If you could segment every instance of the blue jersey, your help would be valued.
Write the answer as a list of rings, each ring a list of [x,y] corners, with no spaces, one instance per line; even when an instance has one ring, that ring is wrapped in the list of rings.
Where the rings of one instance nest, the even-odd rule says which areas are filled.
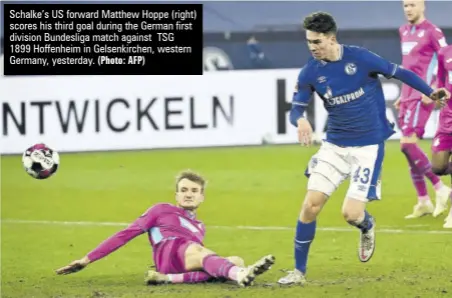
[[[341,45],[341,56],[338,61],[326,62],[311,58],[299,74],[297,85],[293,100],[293,105],[307,106],[313,92],[317,93],[324,102],[324,106],[328,113],[326,141],[341,146],[363,146],[382,143],[394,133],[393,126],[387,119],[385,101],[382,86],[378,77],[379,73],[387,78],[393,77],[399,66],[388,61],[364,48],[353,46]]]

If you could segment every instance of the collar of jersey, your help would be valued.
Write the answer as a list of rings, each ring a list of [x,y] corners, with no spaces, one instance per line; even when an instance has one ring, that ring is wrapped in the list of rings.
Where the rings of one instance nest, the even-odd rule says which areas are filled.
[[[415,27],[417,29],[422,28],[426,23],[427,19],[424,19],[421,23],[417,24],[412,24],[408,23],[409,28]]]
[[[340,45],[340,56],[338,60],[335,61],[331,61],[333,62],[337,62],[342,60],[343,58],[344,51],[344,47],[341,43]],[[331,62],[323,61],[325,60],[320,60],[320,62],[324,65],[328,64],[326,63],[331,63]]]

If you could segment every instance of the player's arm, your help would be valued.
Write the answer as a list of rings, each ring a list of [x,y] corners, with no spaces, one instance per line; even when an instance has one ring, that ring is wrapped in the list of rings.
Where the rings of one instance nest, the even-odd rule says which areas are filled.
[[[438,54],[441,48],[446,47],[447,45],[446,39],[441,29],[437,27],[435,27],[430,31],[429,35],[430,41],[435,52]]]
[[[438,67],[437,71],[436,80],[437,88],[443,88],[445,87],[446,73],[444,60],[444,56],[441,50],[438,54]]]
[[[154,225],[157,215],[154,208],[150,208],[145,213],[126,228],[116,233],[107,239],[81,259],[74,261],[68,265],[56,270],[57,274],[63,275],[77,272],[85,268],[89,264],[94,262],[112,253],[136,237],[144,233]]]
[[[298,120],[304,117],[304,113],[306,109],[309,104],[313,91],[313,90],[308,80],[308,71],[306,65],[300,72],[297,80],[297,84],[295,88],[293,97],[292,101],[292,105],[290,113],[290,121],[293,126],[298,127]]]
[[[446,79],[446,74],[447,72],[445,68],[444,57],[443,52],[440,50],[438,53],[438,62],[436,78],[436,84],[437,88],[440,88],[440,90],[444,89],[445,91]],[[441,102],[438,102],[440,103],[436,106],[440,108],[441,106]]]
[[[389,79],[394,78],[402,82],[419,91],[429,97],[433,100],[443,99],[450,96],[443,88],[434,90],[420,77],[412,71],[404,69],[396,64],[388,61],[379,56],[374,53],[367,50],[363,50],[361,54],[364,62],[369,68],[370,73],[375,74],[380,74],[384,76]]]
[[[291,111],[290,112],[290,121],[297,129],[299,142],[303,145],[307,145],[309,146],[312,142],[312,128],[308,120],[304,117],[304,113],[308,105],[312,95],[313,91],[312,85],[310,85],[308,77],[308,68],[306,65],[301,71],[298,78],[296,87],[293,98]]]

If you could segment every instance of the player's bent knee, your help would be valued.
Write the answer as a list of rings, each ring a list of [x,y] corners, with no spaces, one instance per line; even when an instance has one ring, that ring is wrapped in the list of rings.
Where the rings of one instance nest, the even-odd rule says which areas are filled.
[[[239,267],[245,267],[245,263],[243,259],[241,257],[237,256],[232,256],[225,258],[230,262]]]
[[[306,196],[299,218],[302,222],[307,223],[314,221],[326,202],[328,198],[326,194],[319,191],[314,191],[310,190]]]
[[[185,264],[186,270],[190,271],[202,269],[203,267],[203,261],[206,256],[211,255],[215,255],[216,253],[206,248],[201,245],[194,243],[192,243],[186,248],[185,253]]]
[[[361,219],[364,213],[365,208],[366,204],[365,200],[349,198],[348,197],[344,203],[342,210],[342,214],[344,218],[347,222],[355,222]]]
[[[342,214],[346,222],[353,222],[357,221],[360,217],[362,217],[363,210],[349,209],[345,209],[345,207],[342,211]]]

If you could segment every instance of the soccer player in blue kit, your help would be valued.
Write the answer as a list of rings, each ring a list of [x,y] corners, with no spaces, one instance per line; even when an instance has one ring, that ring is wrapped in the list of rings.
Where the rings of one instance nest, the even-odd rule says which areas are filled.
[[[366,210],[366,204],[371,201],[380,200],[380,177],[384,154],[384,143],[394,133],[393,126],[386,118],[385,100],[379,75],[397,79],[421,92],[443,107],[451,94],[444,89],[433,90],[430,86],[414,73],[386,60],[365,48],[339,44],[336,38],[337,28],[334,18],[328,13],[318,12],[305,17],[303,26],[306,31],[306,39],[312,56],[299,74],[290,114],[290,121],[298,130],[298,139],[302,145],[309,145],[312,140],[312,127],[303,115],[314,91],[320,96],[328,113],[326,138],[317,153],[311,159],[305,174],[309,177],[306,196],[297,223],[295,239],[295,268],[277,282],[284,285],[306,283],[306,270],[309,249],[316,233],[316,218],[331,195],[345,179],[350,178],[350,183],[342,209],[343,216],[349,224],[358,228],[360,232],[360,238],[358,250],[358,257],[361,262],[367,262],[372,257],[375,247],[375,220]]]

